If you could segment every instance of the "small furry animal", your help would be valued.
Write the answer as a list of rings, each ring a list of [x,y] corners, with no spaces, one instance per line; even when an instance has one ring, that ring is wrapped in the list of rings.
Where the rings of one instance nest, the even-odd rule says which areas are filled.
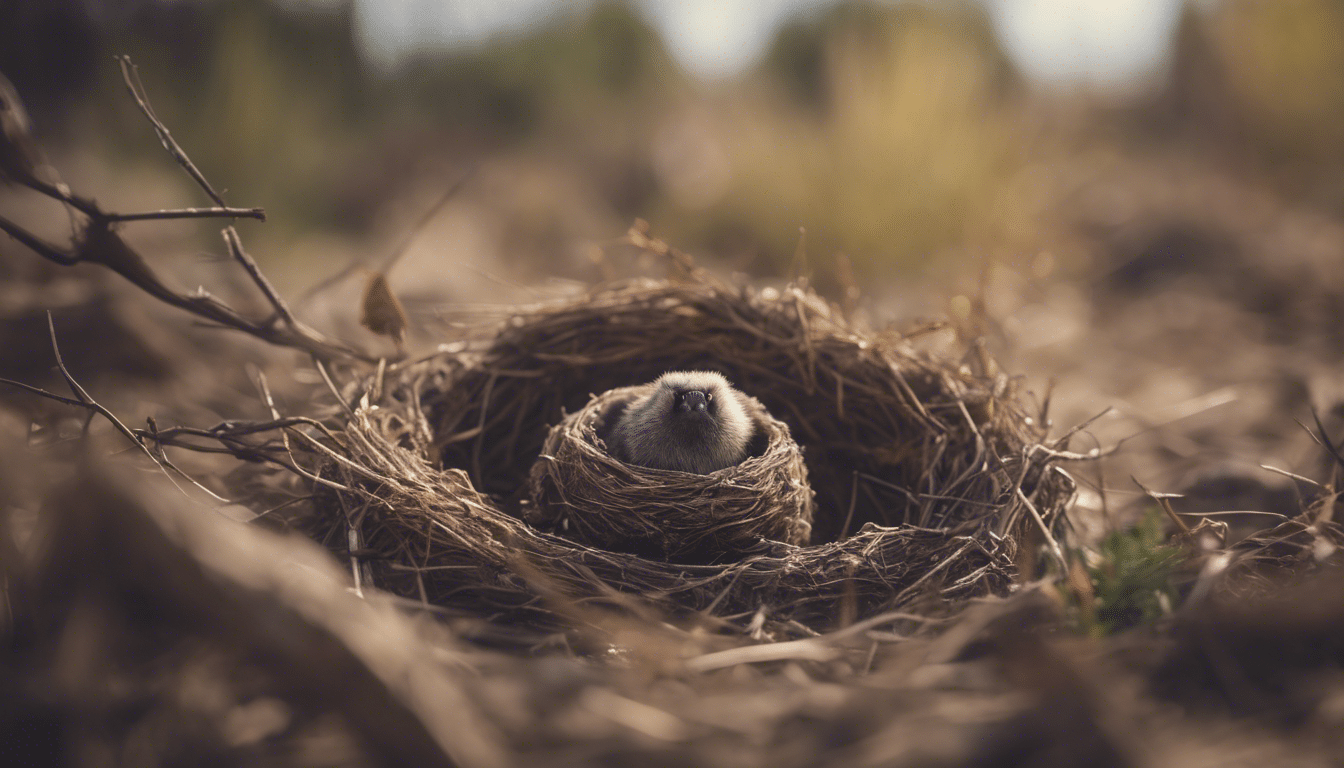
[[[746,456],[748,444],[754,434],[754,425],[743,404],[743,396],[719,373],[701,371],[672,371],[664,374],[647,387],[650,391],[629,404],[611,431],[608,443],[613,456],[627,463],[651,468],[701,474],[707,474],[741,462]]]

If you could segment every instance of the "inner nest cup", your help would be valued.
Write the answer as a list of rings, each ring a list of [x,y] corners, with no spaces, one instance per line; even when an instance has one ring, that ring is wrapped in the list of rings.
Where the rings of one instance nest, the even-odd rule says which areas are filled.
[[[810,541],[813,501],[801,452],[784,423],[772,417],[755,397],[743,399],[755,435],[744,462],[707,475],[673,472],[628,465],[609,455],[606,437],[626,407],[644,391],[639,386],[606,391],[552,429],[531,472],[530,489],[535,506],[526,519],[537,527],[591,546],[674,562],[724,562],[769,549],[769,541],[803,546]]]

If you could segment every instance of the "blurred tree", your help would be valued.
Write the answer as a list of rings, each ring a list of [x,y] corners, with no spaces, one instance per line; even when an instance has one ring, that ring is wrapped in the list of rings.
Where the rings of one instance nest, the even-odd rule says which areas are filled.
[[[910,2],[887,6],[856,0],[843,0],[816,17],[796,20],[783,26],[766,55],[761,69],[780,82],[802,104],[823,110],[830,104],[829,84],[835,73],[829,71],[828,52],[838,38],[874,49],[883,47],[891,27],[928,25],[952,27],[985,61],[997,91],[1006,93],[1021,84],[1021,76],[1001,46],[986,13],[981,6],[955,2],[936,7]]]
[[[625,3],[604,2],[582,15],[563,17],[524,36],[497,41],[476,50],[452,54],[424,54],[394,74],[413,84],[417,106],[436,118],[455,125],[465,125],[497,133],[504,140],[516,140],[545,125],[577,125],[587,130],[601,127],[601,115],[617,113],[634,114],[640,105],[656,98],[660,88],[679,77],[676,67],[657,33]]]
[[[908,3],[893,4],[843,3],[813,20],[790,25],[772,48],[759,73],[767,87],[739,91],[721,107],[716,135],[731,169],[731,181],[716,203],[704,210],[682,211],[677,238],[722,249],[754,243],[778,272],[791,262],[800,226],[807,229],[809,250],[828,263],[834,251],[847,252],[862,271],[918,270],[944,250],[963,242],[972,222],[999,218],[1004,183],[1026,160],[1013,111],[1020,78],[996,42],[989,19],[979,5]]]
[[[1344,4],[1336,0],[1225,0],[1220,3],[1187,5],[1178,33],[1169,84],[1149,113],[1159,119],[1147,123],[1162,132],[1176,131],[1202,148],[1214,147],[1223,153],[1225,159],[1272,174],[1285,192],[1344,212],[1344,186],[1337,181],[1344,164]]]

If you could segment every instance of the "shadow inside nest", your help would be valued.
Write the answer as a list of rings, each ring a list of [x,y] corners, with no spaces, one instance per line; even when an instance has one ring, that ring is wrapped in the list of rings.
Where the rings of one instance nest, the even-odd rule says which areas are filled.
[[[518,313],[481,354],[443,354],[394,373],[379,405],[356,410],[346,428],[347,463],[331,462],[327,473],[352,491],[324,493],[328,539],[357,542],[376,585],[418,600],[494,616],[563,624],[566,606],[629,605],[634,594],[676,615],[696,612],[732,623],[819,631],[874,611],[939,604],[1008,590],[1021,543],[1057,528],[1075,487],[1048,451],[1041,451],[1044,417],[1026,415],[1007,376],[971,372],[968,366],[919,354],[900,338],[859,331],[807,290],[753,291],[702,281],[678,284],[641,282],[600,289],[576,301]],[[677,558],[537,524],[546,514],[529,506],[529,475],[553,426],[588,405],[593,394],[649,381],[674,368],[717,370],[782,422],[802,450],[797,474],[816,492],[809,536],[760,537],[709,558]],[[637,501],[625,513],[641,515]]]

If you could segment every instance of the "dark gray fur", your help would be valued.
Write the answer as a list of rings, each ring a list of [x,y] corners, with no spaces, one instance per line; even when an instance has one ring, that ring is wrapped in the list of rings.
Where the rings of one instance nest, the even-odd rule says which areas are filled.
[[[748,445],[754,433],[754,425],[743,403],[744,395],[734,389],[721,374],[701,371],[673,371],[665,374],[647,386],[648,391],[631,402],[612,429],[608,442],[612,455],[627,463],[645,467],[699,474],[707,474],[741,462],[746,457]],[[704,411],[678,410],[678,398],[698,391],[708,397]]]

